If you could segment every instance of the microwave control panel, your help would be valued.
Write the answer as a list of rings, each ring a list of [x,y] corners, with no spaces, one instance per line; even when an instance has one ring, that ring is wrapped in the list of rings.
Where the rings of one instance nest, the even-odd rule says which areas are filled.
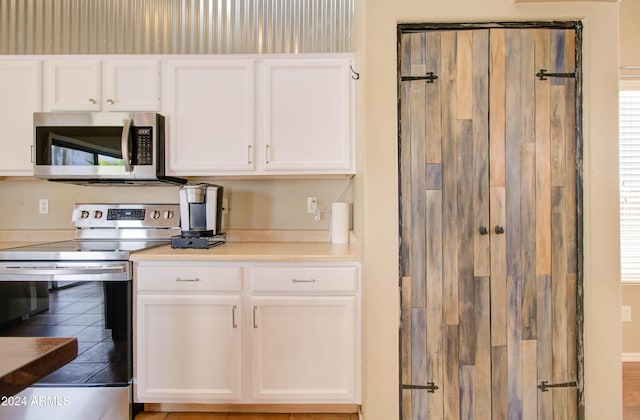
[[[152,127],[135,127],[136,137],[136,160],[135,164],[140,165],[153,165],[153,152],[152,131]]]

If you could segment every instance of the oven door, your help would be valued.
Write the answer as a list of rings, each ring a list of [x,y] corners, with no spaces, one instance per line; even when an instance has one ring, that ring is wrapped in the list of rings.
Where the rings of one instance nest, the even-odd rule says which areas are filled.
[[[129,418],[131,414],[132,352],[132,296],[131,263],[127,261],[107,262],[6,262],[0,262],[0,336],[25,337],[75,337],[78,341],[78,356],[74,360],[11,399],[0,401],[0,419],[79,418]],[[69,286],[53,289],[48,286],[55,281],[69,282]]]

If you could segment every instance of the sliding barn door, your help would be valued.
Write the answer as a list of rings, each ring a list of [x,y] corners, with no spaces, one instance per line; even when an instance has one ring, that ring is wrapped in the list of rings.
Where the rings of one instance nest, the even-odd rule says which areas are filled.
[[[399,80],[401,281],[402,299],[401,349],[402,419],[569,419],[581,417],[579,365],[579,306],[578,203],[576,152],[576,29],[527,28],[510,30],[501,27],[489,29],[401,30]]]

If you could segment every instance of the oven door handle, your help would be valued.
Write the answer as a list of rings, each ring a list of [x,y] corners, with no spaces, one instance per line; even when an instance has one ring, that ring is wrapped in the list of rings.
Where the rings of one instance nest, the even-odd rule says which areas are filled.
[[[126,266],[117,266],[107,267],[101,266],[99,267],[60,268],[34,268],[12,267],[0,267],[0,274],[6,274],[22,276],[47,275],[88,275],[122,273],[126,272]]]

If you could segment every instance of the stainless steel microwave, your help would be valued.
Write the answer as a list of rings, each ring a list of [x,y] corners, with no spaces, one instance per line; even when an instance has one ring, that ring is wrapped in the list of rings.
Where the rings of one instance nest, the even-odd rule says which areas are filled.
[[[34,143],[33,147],[34,177],[43,179],[80,184],[157,184],[163,183],[184,184],[186,179],[165,176],[165,119],[161,114],[150,112],[34,112]]]

